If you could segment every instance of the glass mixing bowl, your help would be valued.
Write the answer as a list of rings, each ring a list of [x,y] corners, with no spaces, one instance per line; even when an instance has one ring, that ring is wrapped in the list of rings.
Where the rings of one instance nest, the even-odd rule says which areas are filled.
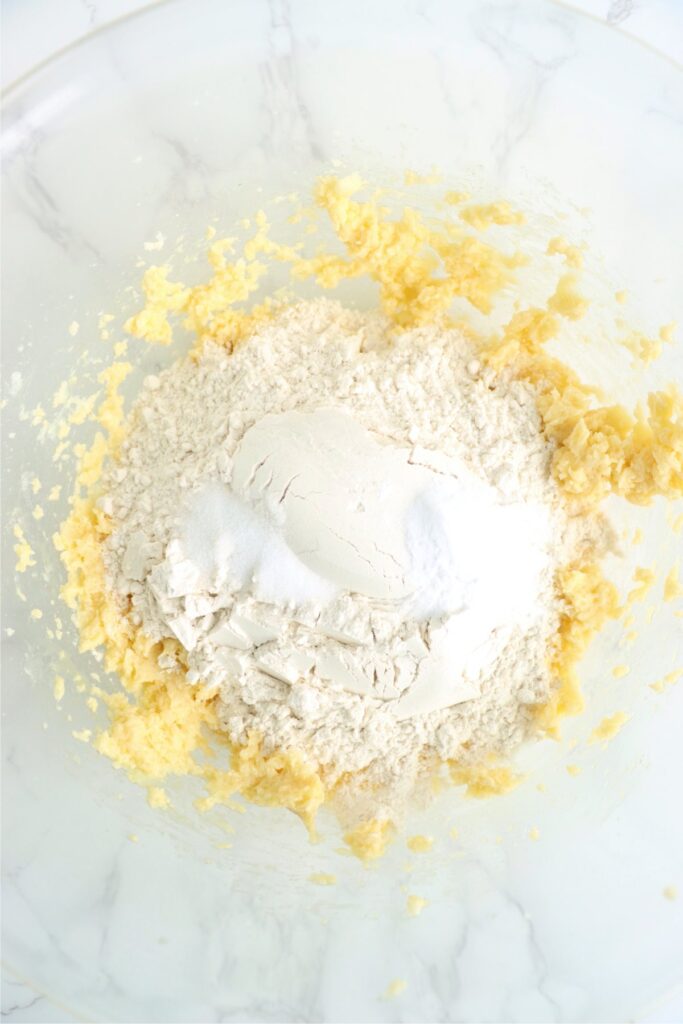
[[[628,314],[654,324],[683,317],[680,247],[683,213],[680,71],[650,50],[561,5],[533,0],[499,4],[431,2],[255,3],[250,0],[182,0],[150,8],[74,45],[8,92],[2,129],[5,256],[3,268],[5,571],[3,575],[4,659],[4,957],[9,968],[81,1020],[565,1020],[666,1019],[682,995],[683,902],[663,898],[664,888],[683,885],[683,842],[678,785],[683,775],[683,686],[658,694],[646,685],[681,665],[681,621],[653,590],[654,618],[627,653],[619,648],[623,627],[615,623],[595,641],[582,667],[589,709],[563,729],[563,741],[538,743],[520,757],[530,779],[506,798],[478,802],[449,791],[411,821],[410,830],[435,836],[430,855],[411,855],[401,839],[371,869],[339,854],[336,828],[322,820],[323,843],[312,846],[293,815],[255,808],[202,818],[190,807],[195,792],[184,782],[173,790],[176,808],[163,813],[147,807],[144,792],[71,734],[92,723],[72,685],[57,710],[51,687],[63,648],[66,677],[86,668],[70,634],[60,644],[45,637],[61,573],[50,537],[65,513],[67,491],[34,522],[31,480],[67,484],[25,415],[40,402],[49,410],[55,386],[73,370],[83,350],[104,346],[95,327],[100,311],[116,313],[112,333],[135,306],[136,259],[154,235],[186,236],[188,257],[210,221],[226,228],[270,196],[305,190],[334,161],[376,177],[438,166],[452,179],[476,181],[483,194],[520,200],[549,228],[559,207],[583,225],[597,277],[632,296]],[[668,569],[678,551],[661,502],[641,511],[613,503],[617,528],[643,525],[646,542],[614,569],[623,576],[636,563]],[[678,376],[683,367],[679,343],[646,372],[623,372],[598,348],[591,364],[604,385],[623,401]],[[19,516],[39,562],[14,585],[11,524]],[[595,723],[617,709],[633,717],[606,750],[584,743]],[[174,352],[154,349],[142,356],[145,372],[168,363]],[[416,921],[406,915],[407,892],[430,902]],[[308,879],[313,872],[333,872],[337,885],[321,888]],[[380,995],[398,977],[408,985],[393,1002]],[[627,659],[631,673],[614,680],[610,667]],[[566,773],[569,760],[582,766],[578,778]]]

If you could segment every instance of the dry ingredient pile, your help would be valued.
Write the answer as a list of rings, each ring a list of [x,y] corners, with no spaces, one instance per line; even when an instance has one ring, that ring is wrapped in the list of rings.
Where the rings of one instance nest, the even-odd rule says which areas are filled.
[[[577,543],[549,471],[551,449],[543,437],[535,397],[529,385],[483,367],[459,332],[431,326],[392,337],[381,315],[350,312],[325,298],[284,309],[230,355],[214,344],[145,382],[118,460],[106,475],[100,504],[112,521],[104,559],[109,583],[135,622],[151,640],[177,639],[186,658],[188,685],[201,684],[218,694],[220,722],[236,745],[257,732],[267,753],[296,747],[334,784],[343,774],[366,770],[366,782],[409,794],[427,755],[443,760],[509,752],[532,729],[532,707],[547,701],[553,684],[546,653],[559,624],[559,606],[552,580]],[[162,669],[179,667],[172,652],[158,659]]]
[[[506,757],[530,736],[558,736],[558,719],[583,709],[577,667],[594,634],[622,611],[616,587],[602,574],[600,560],[615,544],[599,504],[609,493],[643,506],[656,495],[683,496],[683,401],[674,386],[650,394],[633,412],[610,404],[544,347],[585,315],[587,304],[577,290],[581,253],[560,238],[547,243],[554,290],[542,305],[525,305],[520,294],[504,322],[480,328],[527,258],[482,238],[490,226],[520,226],[525,218],[504,203],[464,207],[461,193],[445,193],[446,216],[427,220],[410,207],[395,217],[376,197],[360,200],[361,179],[323,177],[315,188],[316,209],[300,210],[293,218],[327,215],[338,244],[313,256],[273,241],[264,213],[239,253],[232,238],[216,240],[209,249],[212,277],[193,288],[171,280],[169,266],[150,266],[144,277],[145,306],[126,325],[129,333],[150,343],[169,344],[177,319],[196,336],[194,348],[160,374],[147,377],[128,415],[118,388],[133,367],[119,359],[98,375],[103,392],[74,400],[56,434],[62,446],[72,426],[94,419],[100,427],[91,445],[74,445],[78,471],[69,515],[54,538],[68,575],[61,594],[73,612],[83,651],[100,651],[109,684],[98,675],[90,682],[88,706],[107,708],[108,727],[78,734],[148,789],[154,806],[169,806],[166,778],[193,775],[204,785],[199,810],[229,804],[234,796],[294,811],[312,831],[323,803],[335,811],[350,849],[365,860],[381,855],[411,805],[433,795],[437,775],[480,797],[506,791],[520,781]],[[252,302],[271,261],[289,264],[293,279],[309,278],[328,292],[345,280],[366,277],[378,287],[376,311],[355,312],[330,299]],[[18,572],[36,563],[20,524],[15,529]],[[649,359],[672,337],[668,327],[656,342],[639,334],[636,349]],[[481,320],[449,319],[454,300]]]

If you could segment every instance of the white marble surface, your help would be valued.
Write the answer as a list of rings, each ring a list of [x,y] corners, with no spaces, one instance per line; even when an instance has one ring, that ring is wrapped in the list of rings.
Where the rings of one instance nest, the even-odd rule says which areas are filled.
[[[61,49],[90,32],[132,12],[151,5],[149,0],[41,0],[4,0],[2,12],[3,24],[1,83],[3,88]],[[646,43],[679,62],[683,62],[683,5],[677,0],[567,0],[566,5],[582,11]]]
[[[438,836],[433,856],[409,859],[401,846],[373,871],[334,854],[335,841],[311,848],[287,816],[258,811],[232,820],[234,835],[179,812],[160,821],[139,792],[70,735],[87,720],[73,694],[57,714],[49,690],[52,656],[7,585],[3,621],[17,629],[3,662],[3,1018],[12,1021],[547,1021],[683,1021],[683,897],[667,902],[661,890],[675,883],[683,893],[683,835],[670,780],[683,770],[679,737],[683,698],[680,687],[665,704],[643,688],[636,670],[615,694],[606,686],[592,695],[591,718],[569,727],[578,740],[619,700],[631,700],[640,713],[603,756],[583,747],[584,774],[572,781],[555,750],[541,749],[546,792],[527,785],[504,801],[466,806],[449,796],[415,825]],[[456,163],[463,147],[482,163],[492,156],[500,182],[522,190],[530,166],[601,210],[603,235],[621,272],[668,309],[681,291],[671,274],[683,225],[680,192],[682,111],[680,77],[641,48],[616,38],[626,32],[678,60],[683,47],[683,5],[677,0],[588,0],[561,7],[465,2],[472,15],[462,23],[433,0],[325,6],[304,0],[222,4],[216,40],[176,18],[163,41],[131,32],[98,42],[14,93],[4,130],[4,225],[14,258],[3,270],[12,363],[23,368],[25,393],[9,404],[8,502],[26,502],[16,486],[21,470],[55,473],[17,414],[20,401],[48,400],[72,344],[61,326],[112,306],[112,297],[129,278],[134,255],[158,228],[200,231],[219,208],[228,222],[257,201],[251,187],[286,188],[333,157],[372,146],[397,163]],[[12,82],[59,48],[141,5],[130,0],[4,0],[2,82]],[[633,660],[643,677],[679,662],[683,653],[669,626]],[[343,48],[356,40],[360,25],[369,53],[349,77]],[[404,914],[406,891],[427,897],[430,905],[416,921]],[[316,870],[335,872],[339,884],[324,890],[307,881]],[[381,997],[392,978],[406,979],[406,992],[391,1002]],[[38,551],[50,570],[49,518]],[[372,42],[392,53],[379,76]],[[44,602],[46,584],[38,577],[23,582]],[[567,6],[581,7],[612,28],[572,15]],[[593,670],[615,639],[609,634],[593,657]],[[221,48],[243,60],[233,71]],[[454,820],[461,833],[456,844],[447,835]],[[174,84],[180,66],[192,86]],[[184,55],[168,69],[167,53]]]

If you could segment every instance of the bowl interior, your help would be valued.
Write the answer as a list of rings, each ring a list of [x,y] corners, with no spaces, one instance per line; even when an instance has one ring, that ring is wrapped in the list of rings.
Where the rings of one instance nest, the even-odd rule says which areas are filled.
[[[372,871],[338,854],[335,826],[324,820],[325,843],[313,847],[290,814],[257,809],[198,818],[190,784],[178,783],[173,813],[153,812],[139,790],[71,733],[92,724],[78,693],[69,687],[58,714],[52,694],[53,675],[86,671],[56,596],[60,572],[51,537],[67,509],[68,479],[52,458],[53,444],[38,444],[29,410],[51,407],[55,389],[89,350],[89,366],[112,358],[96,327],[100,313],[113,313],[112,337],[137,303],[138,258],[157,259],[144,245],[161,232],[169,242],[186,238],[176,264],[190,277],[199,273],[193,259],[209,222],[222,232],[278,194],[305,193],[320,172],[356,170],[380,182],[432,167],[487,198],[509,197],[530,211],[540,237],[558,225],[589,245],[589,266],[601,293],[628,290],[628,316],[650,328],[682,317],[680,243],[683,215],[680,71],[628,39],[549,1],[484,6],[477,0],[425,4],[295,3],[290,10],[247,0],[184,0],[152,8],[76,45],[6,96],[3,133],[3,328],[6,389],[4,487],[5,522],[23,522],[38,564],[17,581],[3,574],[3,623],[15,631],[4,647],[6,957],[16,970],[87,1015],[141,1013],[160,1020],[158,992],[167,991],[166,1019],[186,1019],[220,1003],[229,1013],[262,1001],[272,1015],[324,1011],[318,975],[329,972],[323,995],[336,1019],[388,1019],[392,1011],[376,998],[393,976],[410,980],[402,1011],[416,1021],[444,1013],[515,1019],[631,1016],[680,981],[683,917],[660,893],[681,878],[683,837],[670,782],[683,767],[677,718],[683,711],[683,689],[657,695],[646,685],[681,665],[681,623],[656,592],[654,618],[625,656],[620,625],[604,630],[585,660],[589,712],[565,726],[563,744],[541,743],[521,756],[532,779],[505,799],[476,803],[449,792],[414,819],[410,828],[437,837],[430,857],[410,857],[400,841]],[[613,506],[619,529],[645,528],[645,543],[613,568],[625,578],[637,563],[667,570],[680,551],[661,502],[643,511]],[[628,401],[683,374],[680,343],[645,372],[617,366],[599,346],[582,360],[617,400]],[[597,720],[622,709],[633,719],[607,750],[584,745]],[[32,519],[32,478],[65,488],[40,521]],[[168,364],[175,351],[138,348],[141,374]],[[425,895],[431,904],[418,923],[405,921],[405,890]],[[336,874],[335,887],[313,889],[308,876],[321,870]],[[45,638],[56,614],[64,620],[65,640]],[[108,932],[111,952],[103,968],[95,949]],[[4,530],[5,566],[14,565],[11,530]],[[135,935],[148,941],[142,981]],[[632,671],[615,681],[609,669],[627,659]],[[493,992],[485,981],[494,961],[500,984]],[[566,762],[581,763],[582,775],[569,777]],[[373,301],[361,290],[350,301]],[[52,934],[63,944],[53,956]]]

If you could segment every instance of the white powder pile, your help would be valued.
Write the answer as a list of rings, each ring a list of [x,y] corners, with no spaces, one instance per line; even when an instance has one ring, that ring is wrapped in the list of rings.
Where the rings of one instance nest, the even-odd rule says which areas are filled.
[[[390,340],[384,320],[320,300],[285,309],[232,354],[209,344],[198,361],[184,360],[144,383],[119,460],[107,476],[102,504],[114,522],[105,557],[111,586],[145,632],[155,640],[175,636],[187,651],[188,684],[209,684],[219,695],[221,721],[232,739],[240,743],[255,729],[267,751],[297,747],[332,780],[360,769],[387,794],[410,791],[425,761],[508,751],[530,733],[533,706],[551,693],[546,651],[559,623],[552,576],[568,554],[571,531],[549,471],[550,449],[543,438],[533,393],[527,385],[483,368],[460,333],[429,326]]]

